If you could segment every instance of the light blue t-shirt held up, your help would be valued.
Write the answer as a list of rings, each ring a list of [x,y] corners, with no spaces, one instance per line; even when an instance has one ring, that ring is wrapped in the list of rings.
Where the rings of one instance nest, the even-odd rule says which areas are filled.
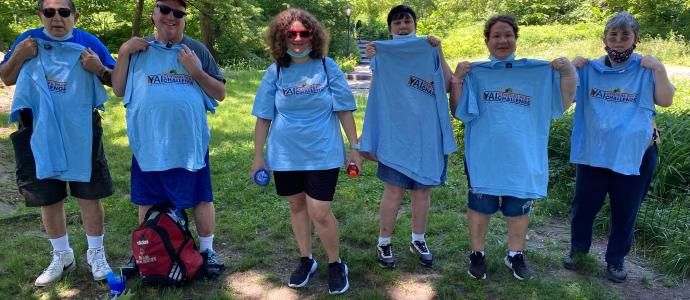
[[[464,141],[465,145],[465,157],[473,193],[531,199],[546,197],[548,182],[548,161],[547,146],[551,119],[560,117],[563,111],[560,88],[560,74],[546,61],[522,59],[509,61],[475,62],[464,80],[462,95],[455,116],[465,123]]]
[[[109,97],[101,83],[95,75],[82,67],[80,55],[86,48],[78,44],[67,42],[53,42],[37,39],[37,56],[25,62],[19,74],[10,114],[10,121],[18,121],[19,111],[24,108],[31,109],[33,116],[33,131],[30,142],[36,165],[36,178],[41,179],[57,179],[65,181],[89,182],[91,177],[92,127],[92,111],[94,107],[104,109],[103,104]]]
[[[193,171],[205,167],[205,159],[210,138],[210,130],[207,123],[206,110],[214,112],[217,102],[207,95],[178,60],[178,54],[182,47],[179,43],[169,48],[157,41],[151,41],[146,51],[136,53],[131,56],[123,104],[126,108],[127,132],[131,149],[142,171],[163,171],[175,168],[182,168]]]
[[[576,106],[571,145],[570,162],[609,169],[624,175],[638,175],[643,156],[652,138],[653,130],[652,123],[656,113],[654,103],[654,87],[655,81],[653,71],[642,67],[640,63],[642,57],[638,53],[631,57],[629,62],[620,67],[614,68],[605,65],[603,59],[593,60],[578,70],[580,81],[576,96]]]
[[[377,52],[371,66],[373,73],[372,85],[369,94],[362,132],[360,151],[374,153],[380,162],[424,185],[441,185],[445,163],[444,157],[455,151],[457,147],[450,123],[450,115],[448,111],[448,101],[438,48],[432,47],[425,37],[373,42]]]
[[[320,59],[311,59],[303,63],[293,63],[288,67],[277,68],[275,64],[270,65],[264,76],[255,97],[252,113],[256,117],[272,121],[269,131],[265,159],[270,170],[280,171],[323,170],[341,167],[345,161],[344,143],[336,111],[356,111],[356,103],[342,71],[332,58],[326,57],[325,62]]]

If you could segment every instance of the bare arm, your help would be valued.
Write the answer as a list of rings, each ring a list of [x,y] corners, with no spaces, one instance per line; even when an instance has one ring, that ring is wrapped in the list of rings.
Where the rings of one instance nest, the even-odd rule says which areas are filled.
[[[675,92],[675,88],[670,81],[664,65],[654,57],[650,55],[644,57],[640,63],[642,67],[644,67],[653,70],[655,77],[654,102],[658,105],[664,107],[668,107],[672,105]]]
[[[464,61],[458,63],[456,67],[455,73],[450,78],[450,95],[449,104],[452,116],[454,116],[458,106],[462,92],[464,82],[463,81],[465,77],[469,72],[471,68],[471,63]]]
[[[338,111],[337,114],[341,124],[346,134],[348,140],[351,146],[350,152],[347,163],[354,162],[358,169],[362,171],[362,160],[358,149],[352,145],[359,144],[357,134],[356,127],[352,111]]]
[[[111,74],[112,88],[115,95],[119,97],[123,97],[125,93],[127,79],[130,59],[130,55],[136,52],[147,50],[148,42],[144,39],[140,37],[133,37],[122,45],[119,50],[115,67]]]
[[[450,92],[451,86],[451,80],[452,72],[445,58],[441,45],[441,40],[434,36],[428,36],[427,39],[430,44],[434,47],[438,47],[439,52],[440,56],[441,68],[442,68],[445,82],[444,84],[446,92]]]
[[[254,132],[254,156],[251,169],[251,174],[253,174],[260,168],[268,169],[266,164],[264,160],[264,149],[266,142],[269,129],[271,124],[271,120],[264,119],[257,117]]]
[[[206,73],[198,64],[199,60],[195,52],[187,47],[185,44],[178,55],[178,58],[183,66],[188,70],[195,81],[199,84],[203,91],[213,98],[219,101],[224,100],[226,93],[224,82],[220,81]]]
[[[560,57],[553,60],[551,66],[555,69],[559,71],[560,75],[560,85],[563,111],[565,112],[570,106],[573,102],[575,95],[577,86],[578,78],[575,67],[568,59],[564,57]]]
[[[6,86],[10,86],[15,85],[21,69],[25,61],[36,56],[37,52],[37,42],[29,36],[18,44],[10,57],[4,64],[0,65],[0,77]]]

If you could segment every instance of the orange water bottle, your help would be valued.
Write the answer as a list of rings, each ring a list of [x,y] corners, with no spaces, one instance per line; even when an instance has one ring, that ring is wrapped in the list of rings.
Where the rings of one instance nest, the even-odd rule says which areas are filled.
[[[359,173],[359,170],[357,166],[354,162],[351,162],[348,166],[346,170],[350,178],[354,178],[358,177]]]

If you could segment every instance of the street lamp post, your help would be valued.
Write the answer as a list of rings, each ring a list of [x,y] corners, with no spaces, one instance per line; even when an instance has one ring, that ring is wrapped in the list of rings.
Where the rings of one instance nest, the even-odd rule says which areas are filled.
[[[345,13],[347,17],[348,38],[347,41],[347,50],[349,55],[348,56],[349,58],[352,54],[350,48],[351,30],[350,22],[350,18],[352,11],[353,10],[349,7],[348,6],[345,10]]]

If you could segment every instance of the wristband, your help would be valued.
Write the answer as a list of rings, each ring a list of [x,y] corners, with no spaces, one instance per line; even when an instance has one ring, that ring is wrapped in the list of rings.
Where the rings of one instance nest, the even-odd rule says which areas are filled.
[[[353,143],[355,144],[351,144],[350,147],[352,149],[354,149],[359,150],[360,148],[360,144],[358,143]]]

